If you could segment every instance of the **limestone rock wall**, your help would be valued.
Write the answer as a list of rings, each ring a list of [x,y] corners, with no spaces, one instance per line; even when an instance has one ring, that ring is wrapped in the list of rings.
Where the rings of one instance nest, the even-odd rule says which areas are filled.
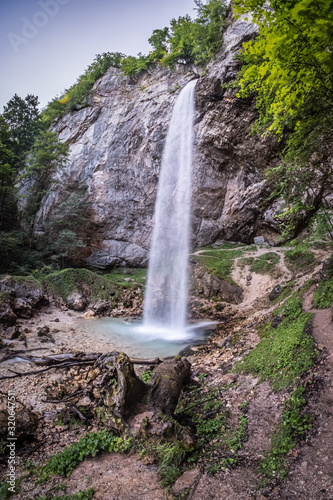
[[[123,75],[119,69],[111,68],[95,85],[91,105],[72,114],[67,114],[53,128],[62,140],[70,143],[70,159],[66,169],[58,173],[51,193],[45,197],[36,220],[36,233],[41,234],[46,230],[48,221],[54,217],[58,206],[79,192],[83,192],[90,223],[81,235],[87,246],[85,250],[86,261],[91,265],[102,268],[119,264],[144,266],[147,262],[151,236],[158,179],[164,145],[173,106],[181,88],[194,78],[199,78],[196,91],[195,150],[193,170],[192,244],[203,245],[222,239],[250,242],[256,234],[273,235],[276,231],[271,216],[274,211],[271,207],[264,213],[259,204],[267,194],[268,188],[263,181],[261,168],[276,161],[278,153],[277,143],[248,136],[256,117],[254,102],[237,99],[233,90],[223,90],[222,84],[229,83],[237,74],[239,64],[234,58],[243,41],[255,35],[255,25],[238,19],[227,31],[221,51],[200,77],[198,68],[189,68],[181,65],[174,71],[164,68],[157,68],[144,74],[136,81]]]

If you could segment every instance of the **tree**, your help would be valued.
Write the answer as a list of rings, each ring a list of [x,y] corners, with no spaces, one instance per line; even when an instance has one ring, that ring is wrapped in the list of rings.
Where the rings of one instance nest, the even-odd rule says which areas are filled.
[[[332,153],[331,148],[333,133],[333,4],[332,0],[270,0],[269,5],[263,0],[236,0],[236,13],[252,12],[254,22],[259,25],[259,35],[255,40],[245,43],[241,57],[244,63],[237,82],[240,89],[238,95],[244,97],[256,92],[256,100],[259,116],[255,130],[261,133],[273,133],[286,140],[283,160],[277,168],[270,171],[268,176],[275,181],[275,195],[281,195],[287,200],[288,205],[284,214],[291,229],[298,231],[321,206],[326,185],[332,181]],[[303,223],[297,216],[302,213]]]
[[[152,46],[154,49],[153,53],[155,58],[158,60],[162,59],[168,51],[168,47],[169,29],[170,28],[166,27],[162,29],[155,29],[152,34],[148,41]]]
[[[30,187],[28,195],[28,200],[26,208],[24,212],[24,217],[30,228],[30,233],[33,234],[34,218],[39,208],[42,199],[49,189],[52,182],[52,175],[57,169],[61,169],[65,164],[68,157],[68,146],[60,141],[56,134],[48,130],[41,132],[37,137],[30,151],[29,156],[28,164],[22,176],[30,181]]]
[[[15,151],[17,159],[21,161],[24,161],[26,153],[31,147],[38,132],[40,124],[39,122],[38,97],[30,94],[23,99],[16,94],[10,100],[4,108],[3,117],[15,141]]]
[[[14,142],[10,130],[3,117],[0,114],[0,229],[3,229],[12,223],[14,209],[15,206],[13,198],[13,188],[15,177],[15,159]]]

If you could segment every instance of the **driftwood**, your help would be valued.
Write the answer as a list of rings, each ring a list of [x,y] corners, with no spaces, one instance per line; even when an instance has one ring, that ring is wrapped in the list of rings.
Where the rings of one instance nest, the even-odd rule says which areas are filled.
[[[106,356],[101,353],[91,353],[87,354],[83,353],[68,353],[52,355],[42,357],[24,356],[20,353],[28,351],[12,351],[6,354],[0,361],[4,361],[18,357],[38,366],[45,366],[46,368],[39,370],[34,370],[26,372],[17,372],[8,368],[9,371],[15,374],[13,375],[8,375],[0,377],[0,380],[8,379],[41,373],[49,370],[53,368],[66,368],[74,366],[94,365],[101,356]],[[132,358],[128,358],[132,364],[156,365],[162,362],[159,358],[148,359]]]

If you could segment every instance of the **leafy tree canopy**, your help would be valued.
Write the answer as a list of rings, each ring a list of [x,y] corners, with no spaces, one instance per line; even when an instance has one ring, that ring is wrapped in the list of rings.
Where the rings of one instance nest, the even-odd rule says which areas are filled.
[[[5,107],[2,117],[9,129],[16,144],[15,149],[17,155],[23,158],[26,151],[32,146],[36,132],[38,131],[39,123],[38,97],[30,94],[24,99],[15,94]]]
[[[284,160],[277,168],[270,171],[270,176],[276,180],[276,195],[283,195],[290,204],[287,211],[292,221],[297,212],[303,211],[308,218],[319,208],[325,186],[330,180],[332,175],[331,160],[332,153],[331,149],[333,130],[333,0],[270,0],[269,3],[262,0],[235,0],[235,11],[239,14],[250,12],[253,17],[253,21],[259,25],[259,34],[256,39],[245,43],[241,57],[244,63],[238,79],[240,98],[256,92],[259,115],[255,130],[264,133],[273,133],[286,140]]]

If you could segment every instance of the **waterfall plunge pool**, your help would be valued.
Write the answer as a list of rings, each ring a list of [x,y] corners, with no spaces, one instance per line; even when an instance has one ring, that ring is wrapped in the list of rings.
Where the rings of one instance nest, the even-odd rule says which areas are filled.
[[[173,329],[149,326],[148,329],[141,321],[128,318],[117,318],[83,319],[83,318],[78,321],[77,327],[87,336],[93,341],[96,337],[110,343],[110,351],[115,350],[119,350],[125,352],[128,356],[133,357],[147,359],[154,357],[165,358],[174,356],[179,354],[186,349],[192,346],[205,344],[212,331],[216,328],[217,322],[207,321],[208,322],[189,323],[184,330],[178,331]],[[164,339],[167,335],[168,340]]]

